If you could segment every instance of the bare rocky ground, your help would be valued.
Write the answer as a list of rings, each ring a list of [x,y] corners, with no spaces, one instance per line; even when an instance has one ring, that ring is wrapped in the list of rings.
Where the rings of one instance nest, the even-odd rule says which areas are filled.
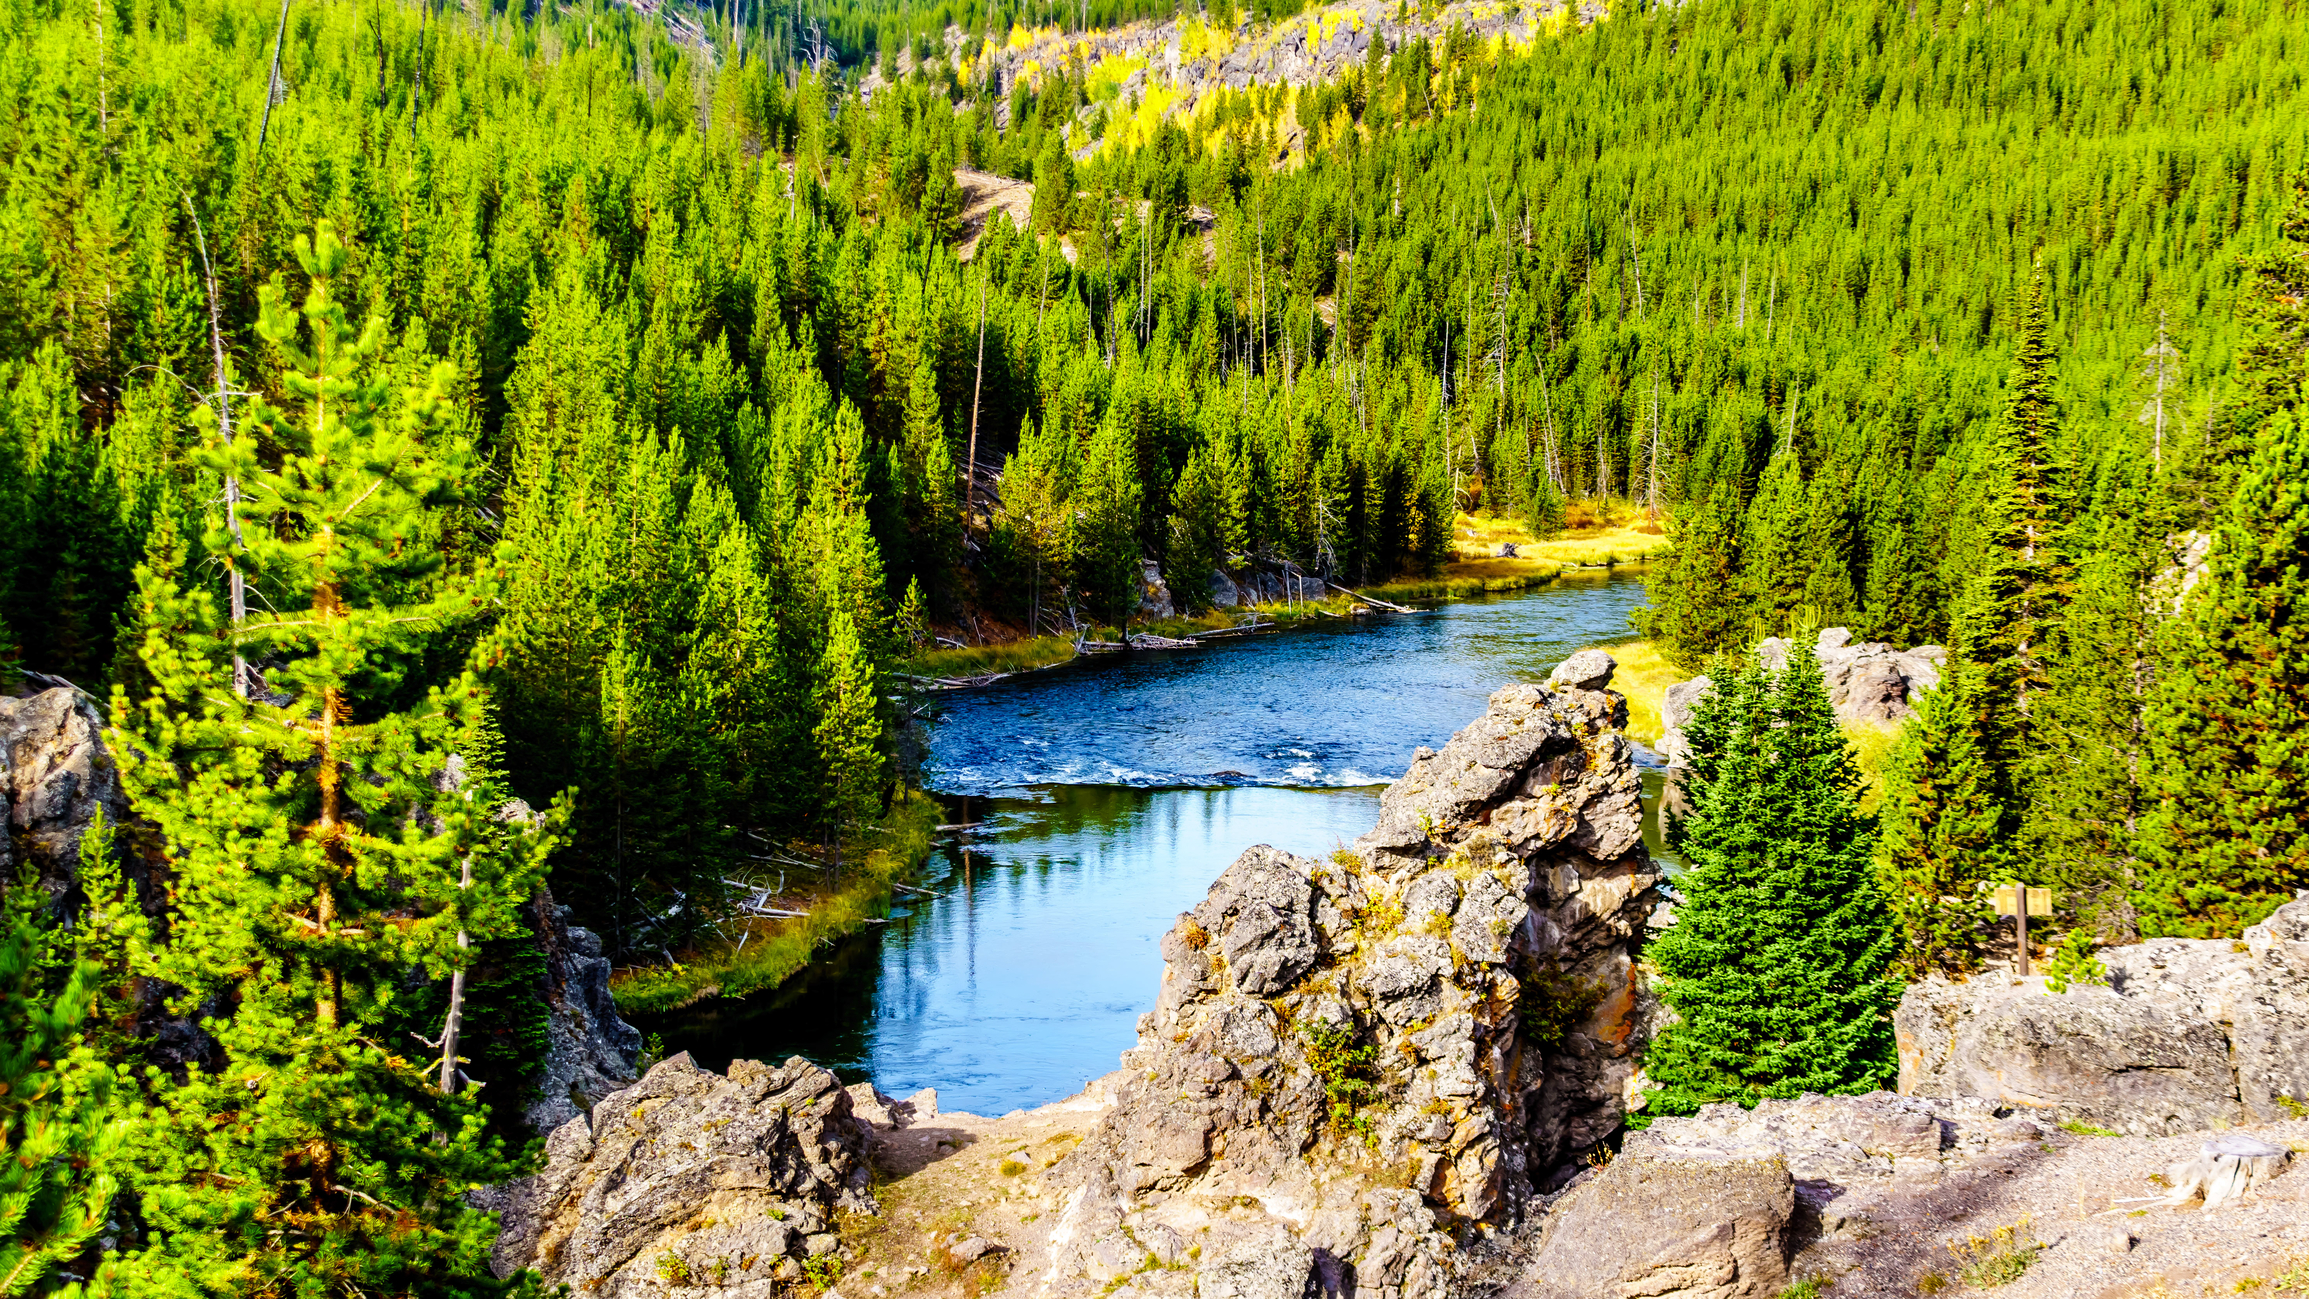
[[[1046,1184],[1043,1174],[1081,1142],[1114,1103],[1105,1079],[1071,1099],[997,1118],[937,1111],[920,1096],[909,1102],[858,1105],[854,1111],[873,1124],[873,1191],[881,1212],[847,1217],[841,1226],[850,1254],[835,1290],[846,1299],[881,1299],[892,1294],[973,1298],[1001,1291],[1026,1292],[1040,1275],[1036,1264],[1047,1257],[1063,1197]]]
[[[1948,1293],[1970,1289],[1954,1283],[1962,1262],[1950,1248],[2024,1222],[2016,1237],[2046,1246],[2020,1278],[1997,1290],[2010,1299],[2126,1299],[2156,1295],[2189,1296],[2249,1292],[2296,1268],[2309,1278],[2309,1174],[2295,1166],[2242,1201],[2207,1209],[2201,1200],[2176,1209],[2162,1205],[2164,1169],[2193,1157],[2213,1132],[2158,1138],[2092,1136],[2048,1127],[2037,1139],[2012,1142],[1911,1175],[1899,1169],[1882,1192],[1831,1202],[1822,1213],[1822,1237],[1795,1257],[1794,1274],[1832,1281],[1824,1295],[1903,1295],[1929,1292],[1928,1275],[1948,1280]],[[2253,1134],[2299,1153],[2309,1152],[2309,1121],[2249,1128]]]

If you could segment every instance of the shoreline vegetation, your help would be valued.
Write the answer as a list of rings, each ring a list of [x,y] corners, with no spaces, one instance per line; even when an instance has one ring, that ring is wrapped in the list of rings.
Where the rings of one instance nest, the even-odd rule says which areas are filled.
[[[1351,617],[1355,606],[1381,604],[1434,606],[1451,601],[1529,589],[1566,577],[1644,566],[1666,554],[1669,544],[1660,523],[1603,514],[1542,541],[1534,538],[1520,519],[1462,513],[1455,516],[1453,557],[1435,577],[1402,579],[1316,600],[1288,601],[1214,609],[1199,615],[1135,620],[1127,628],[1131,636],[1184,641],[1278,631],[1315,621]],[[1120,628],[1085,625],[1080,642],[1069,636],[1024,637],[985,645],[939,648],[900,663],[897,674],[915,687],[937,690],[983,686],[1021,673],[1060,666],[1085,656],[1078,643],[1119,643]],[[1515,556],[1499,556],[1501,543],[1515,545]]]
[[[773,989],[810,963],[817,951],[886,918],[892,898],[928,857],[944,813],[935,794],[902,787],[884,818],[856,828],[844,841],[839,881],[835,880],[823,853],[814,845],[790,844],[753,875],[757,889],[741,894],[740,907],[704,931],[711,936],[680,953],[660,953],[674,963],[620,968],[612,973],[611,986],[621,1011],[646,1016],[677,1011],[717,997],[740,997]]]

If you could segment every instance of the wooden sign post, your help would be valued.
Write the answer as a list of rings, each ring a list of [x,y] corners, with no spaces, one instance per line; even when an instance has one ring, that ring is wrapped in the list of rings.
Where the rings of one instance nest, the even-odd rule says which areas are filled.
[[[2050,890],[2019,884],[1997,886],[1995,893],[1995,908],[1998,916],[2015,916],[2017,932],[2015,971],[2018,976],[2026,977],[2031,973],[2028,936],[2028,920],[2031,915],[2049,917],[2052,913],[2052,895]]]

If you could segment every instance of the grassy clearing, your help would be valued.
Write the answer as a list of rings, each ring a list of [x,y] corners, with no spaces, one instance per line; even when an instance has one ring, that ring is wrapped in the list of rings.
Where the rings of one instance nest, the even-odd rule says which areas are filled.
[[[894,881],[913,871],[927,855],[944,811],[930,795],[907,790],[883,822],[863,828],[846,842],[841,887],[824,886],[785,895],[810,913],[798,919],[755,918],[731,926],[729,936],[679,954],[680,964],[618,971],[611,984],[620,1008],[644,1015],[674,1010],[717,996],[740,996],[774,987],[805,966],[817,949],[859,930],[868,919],[886,915]]]
[[[1628,735],[1648,746],[1657,747],[1664,731],[1665,693],[1669,686],[1688,678],[1689,674],[1668,660],[1651,641],[1631,640],[1603,646],[1618,663],[1612,686],[1627,697],[1629,709]]]

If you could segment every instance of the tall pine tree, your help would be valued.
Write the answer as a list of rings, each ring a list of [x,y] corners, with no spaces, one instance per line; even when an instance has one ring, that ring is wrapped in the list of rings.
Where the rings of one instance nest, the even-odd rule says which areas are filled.
[[[488,1268],[494,1220],[464,1204],[463,1191],[512,1172],[471,1093],[436,1090],[428,1066],[384,1033],[416,970],[445,977],[473,960],[474,944],[519,930],[519,910],[540,883],[553,825],[501,817],[470,764],[493,752],[483,692],[471,673],[404,700],[403,682],[441,636],[480,611],[486,591],[438,570],[438,507],[457,498],[464,459],[447,431],[446,365],[398,393],[390,381],[381,320],[355,334],[333,289],[348,256],[326,221],[297,251],[312,284],[299,319],[276,287],[265,290],[258,330],[283,356],[290,411],[259,403],[245,437],[205,448],[202,465],[242,484],[242,535],[211,524],[206,549],[246,577],[264,612],[237,626],[219,616],[212,593],[143,569],[144,661],[156,688],[140,702],[115,692],[112,730],[128,796],[162,836],[173,872],[167,946],[148,951],[148,970],[185,989],[183,1010],[207,1005],[224,1066],[172,1082],[155,1071],[156,1105],[137,1129],[148,1245],[118,1270],[128,1295],[471,1295],[503,1292]],[[262,670],[262,683],[244,699],[232,687],[236,651]]]
[[[1676,832],[1691,868],[1681,879],[1677,921],[1651,949],[1665,999],[1680,1016],[1651,1045],[1644,1068],[1657,1085],[1649,1105],[1657,1113],[1689,1113],[1708,1102],[1867,1091],[1886,1085],[1896,1071],[1890,1015],[1900,987],[1888,971],[1895,944],[1891,920],[1872,873],[1873,825],[1858,811],[1859,773],[1833,713],[1817,658],[1799,641],[1778,675],[1752,664],[1724,678],[1699,706],[1692,728],[1691,813]]]

